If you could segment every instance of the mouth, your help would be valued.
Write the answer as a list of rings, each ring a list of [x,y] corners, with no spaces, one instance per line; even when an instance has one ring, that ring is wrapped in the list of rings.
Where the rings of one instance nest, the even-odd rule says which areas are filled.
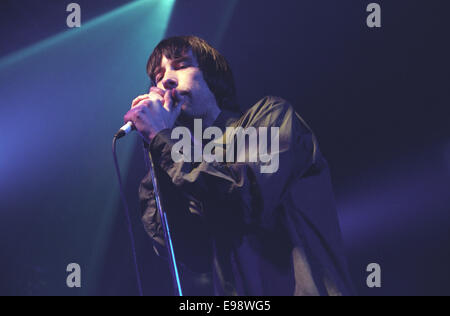
[[[176,89],[172,89],[171,93],[171,97],[174,103],[178,105],[179,102],[182,101],[181,97],[189,97],[190,95],[191,94],[187,91],[182,90],[178,91]]]

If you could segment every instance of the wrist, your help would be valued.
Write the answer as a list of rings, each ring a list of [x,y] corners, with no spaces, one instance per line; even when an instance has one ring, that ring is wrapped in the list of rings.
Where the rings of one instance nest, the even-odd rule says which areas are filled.
[[[163,131],[167,130],[171,130],[170,129],[166,127],[167,128],[162,128],[156,129],[149,134],[148,139],[148,143],[150,144],[155,138],[155,137]]]
[[[171,138],[171,133],[172,133],[171,129],[166,129],[162,130],[158,133],[156,135],[149,143],[149,151],[151,152],[153,160],[155,164],[159,164],[161,157],[166,154],[171,155],[171,149],[173,145],[173,141]]]

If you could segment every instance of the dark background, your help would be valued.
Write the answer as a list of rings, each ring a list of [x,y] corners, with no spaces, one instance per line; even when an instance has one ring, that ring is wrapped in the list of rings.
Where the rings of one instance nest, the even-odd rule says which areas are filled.
[[[152,49],[163,36],[193,34],[204,38],[221,51],[233,68],[241,107],[248,108],[265,95],[278,95],[288,100],[313,129],[330,164],[344,240],[354,283],[360,295],[450,295],[450,235],[450,82],[448,1],[430,0],[375,1],[382,7],[382,28],[370,29],[366,24],[368,1],[345,0],[245,1],[176,0],[166,30],[159,30],[156,12],[150,22],[144,18],[145,10],[116,11],[132,2],[124,0],[78,0],[82,11],[82,28],[70,31],[65,23],[69,1],[2,0],[0,4],[0,109],[4,130],[0,146],[0,295],[137,295],[137,290],[125,217],[120,203],[110,150],[111,137],[119,126],[131,100],[146,90],[145,63]],[[173,294],[167,263],[153,254],[151,243],[140,223],[137,196],[138,183],[145,173],[142,151],[137,136],[119,142],[119,157],[131,211],[139,264],[145,295],[169,295]],[[193,275],[183,270],[182,276],[186,294],[210,294],[208,276]],[[66,265],[72,262],[80,263],[82,270],[82,289],[66,288]],[[382,288],[369,290],[366,285],[366,266],[373,262],[380,264],[382,271]],[[109,17],[107,22],[94,23],[109,12],[121,12]]]

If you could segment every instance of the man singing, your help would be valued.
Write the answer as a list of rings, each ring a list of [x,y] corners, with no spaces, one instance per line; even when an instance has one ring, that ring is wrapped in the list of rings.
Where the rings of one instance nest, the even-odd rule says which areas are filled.
[[[192,270],[212,273],[215,295],[348,295],[353,293],[343,250],[340,231],[327,162],[321,154],[314,134],[289,103],[279,97],[265,97],[243,114],[239,112],[232,72],[224,57],[201,38],[190,36],[166,38],[158,44],[149,58],[147,69],[152,85],[149,92],[134,99],[130,110],[124,117],[125,122],[131,121],[144,140],[152,156],[159,182],[163,205],[168,217],[177,259]],[[245,161],[237,158],[241,153],[233,147],[223,147],[225,151],[233,148],[233,153],[222,160],[173,160],[173,149],[178,140],[171,132],[177,127],[183,126],[193,131],[196,119],[201,119],[202,128],[217,127],[224,133],[223,145],[232,140],[226,136],[227,128],[277,128],[277,152],[270,152],[271,156],[277,155],[278,163],[273,172],[261,172],[265,163],[261,159]],[[162,255],[166,253],[163,228],[156,206],[151,178],[149,173],[141,182],[140,195],[144,227],[154,242],[156,252]],[[244,154],[250,156],[261,148],[245,142]],[[191,142],[205,146],[205,142],[194,137]],[[273,140],[269,136],[268,147]]]

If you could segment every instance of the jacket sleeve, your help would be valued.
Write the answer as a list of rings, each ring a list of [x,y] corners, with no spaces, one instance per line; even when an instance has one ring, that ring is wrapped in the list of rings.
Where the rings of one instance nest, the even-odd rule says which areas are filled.
[[[212,162],[191,163],[182,161],[174,162],[171,157],[171,150],[177,140],[171,139],[171,130],[161,131],[151,142],[150,147],[155,165],[159,166],[167,175],[175,187],[201,201],[210,201],[209,206],[215,205],[218,207],[204,207],[205,217],[226,219],[237,214],[244,224],[250,224],[269,228],[273,227],[277,216],[276,210],[291,180],[302,175],[314,164],[317,144],[313,133],[288,103],[280,98],[266,97],[248,111],[239,121],[242,126],[265,127],[279,127],[279,150],[277,154],[279,159],[278,170],[271,173],[261,173],[262,162],[236,162],[232,163]],[[270,137],[267,147],[271,148]],[[228,212],[231,208],[234,212]]]

